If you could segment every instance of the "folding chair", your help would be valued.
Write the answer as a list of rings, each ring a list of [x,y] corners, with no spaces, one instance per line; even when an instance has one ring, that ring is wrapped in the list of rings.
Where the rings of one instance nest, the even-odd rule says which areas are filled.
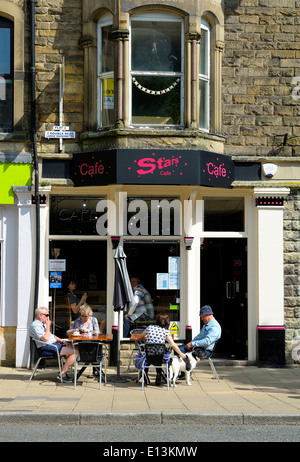
[[[103,388],[102,387],[102,364],[104,360],[104,380],[106,384],[106,344],[94,341],[82,341],[75,344],[74,345],[78,346],[79,351],[79,355],[75,362],[74,385],[74,389],[76,389],[77,380],[82,373],[88,365],[92,365],[95,368],[99,370],[99,389]],[[77,375],[77,369],[79,364],[83,364],[85,366],[80,372],[78,377]],[[105,350],[103,355],[103,345]]]
[[[61,359],[60,353],[56,345],[52,345],[55,349],[53,355],[43,355],[39,353],[39,349],[36,342],[42,343],[44,345],[48,345],[47,342],[43,342],[43,341],[32,338],[33,343],[35,347],[35,352],[38,358],[32,373],[29,380],[30,383],[35,374],[39,364],[41,360],[51,360],[56,359],[58,362],[60,377],[61,383],[63,383],[62,378],[61,368],[62,366],[61,362],[62,358]]]
[[[167,388],[169,391],[169,379],[168,362],[164,364],[165,343],[161,344],[147,343],[145,345],[146,363],[146,367],[142,371],[142,390],[144,390],[144,384],[146,372],[146,368],[148,370],[151,365],[155,366],[156,369],[166,369],[166,374]]]
[[[133,358],[134,353],[139,351],[140,347],[140,345],[144,344],[144,340],[136,340],[134,346],[133,350],[132,350],[128,366],[127,371],[131,370],[130,369],[131,362]],[[135,334],[139,334],[143,333],[145,329],[134,329],[130,331],[130,335]]]

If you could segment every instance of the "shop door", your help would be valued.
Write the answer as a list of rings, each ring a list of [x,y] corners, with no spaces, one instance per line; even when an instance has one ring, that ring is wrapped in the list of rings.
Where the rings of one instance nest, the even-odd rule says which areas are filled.
[[[222,328],[222,336],[218,344],[216,355],[230,359],[247,359],[247,248],[246,250],[247,240],[243,238],[239,239],[233,238],[210,238],[205,239],[201,247],[201,306],[207,304],[212,306],[215,316]]]

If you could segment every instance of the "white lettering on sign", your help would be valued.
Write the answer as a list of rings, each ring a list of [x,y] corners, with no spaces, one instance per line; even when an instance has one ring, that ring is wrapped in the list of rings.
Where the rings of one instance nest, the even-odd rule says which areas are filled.
[[[53,130],[61,130],[59,131],[64,130],[69,130],[69,127],[67,126],[62,126],[58,125],[60,126],[55,126],[54,125]]]
[[[45,138],[65,138],[74,139],[75,137],[75,132],[69,131],[71,132],[63,131],[46,131],[45,134]]]

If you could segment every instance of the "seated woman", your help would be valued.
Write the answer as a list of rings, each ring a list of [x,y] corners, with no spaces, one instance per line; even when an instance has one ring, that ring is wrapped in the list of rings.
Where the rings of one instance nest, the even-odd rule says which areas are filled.
[[[156,317],[156,325],[149,325],[145,330],[140,336],[141,340],[146,338],[146,343],[163,343],[168,342],[176,353],[184,360],[187,362],[187,366],[188,368],[189,361],[188,357],[184,354],[183,355],[181,351],[174,341],[169,331],[169,326],[170,322],[169,317],[165,312],[159,312]],[[161,369],[156,369],[156,385],[160,385],[161,381]],[[146,368],[145,371],[147,376]]]
[[[75,320],[70,328],[67,332],[67,335],[73,334],[75,332],[83,333],[87,333],[92,332],[96,334],[100,334],[99,324],[97,318],[92,316],[93,312],[90,306],[85,304],[79,308],[80,317]],[[99,372],[97,368],[93,367],[93,373],[95,377],[99,377]]]
[[[100,334],[100,331],[98,322],[97,318],[96,318],[92,316],[93,312],[90,306],[86,304],[84,304],[79,308],[80,317],[75,320],[68,331],[67,330],[67,335],[73,334],[74,332],[87,333],[94,331],[94,333]]]

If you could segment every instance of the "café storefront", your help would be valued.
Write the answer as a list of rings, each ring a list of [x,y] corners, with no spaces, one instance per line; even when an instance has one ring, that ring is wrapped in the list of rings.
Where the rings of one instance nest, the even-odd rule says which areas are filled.
[[[165,310],[170,314],[172,332],[177,340],[196,335],[200,329],[199,306],[210,303],[223,330],[222,338],[218,346],[218,354],[225,358],[243,359],[255,362],[259,359],[262,343],[275,336],[277,340],[275,355],[279,362],[284,354],[283,327],[283,281],[281,268],[270,281],[268,269],[281,262],[283,245],[282,232],[283,199],[289,192],[283,188],[274,188],[270,191],[249,187],[233,187],[236,181],[257,181],[260,177],[260,163],[252,164],[250,172],[227,156],[199,150],[115,150],[75,154],[64,167],[64,172],[72,181],[75,186],[52,186],[47,193],[47,206],[49,213],[48,253],[44,255],[46,267],[48,259],[60,259],[66,261],[60,288],[50,288],[46,277],[41,289],[50,296],[50,308],[55,311],[57,324],[64,326],[65,303],[64,299],[65,287],[71,279],[76,281],[78,294],[85,292],[97,318],[108,332],[117,324],[117,316],[112,307],[113,279],[113,259],[115,243],[121,243],[127,256],[127,264],[130,276],[139,276],[152,297],[155,311]],[[57,173],[55,162],[43,162],[43,177],[54,177]]]

